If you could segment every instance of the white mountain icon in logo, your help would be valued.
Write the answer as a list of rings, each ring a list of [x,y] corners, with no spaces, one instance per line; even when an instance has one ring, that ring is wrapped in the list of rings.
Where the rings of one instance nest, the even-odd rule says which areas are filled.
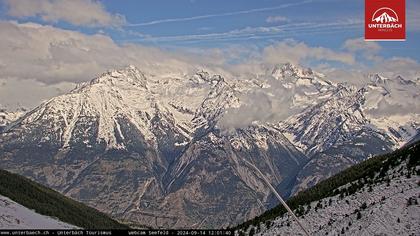
[[[372,21],[376,22],[377,23],[385,23],[398,22],[398,17],[396,13],[392,9],[388,8],[380,8],[373,14]],[[378,13],[382,13],[381,12],[383,13],[378,16],[377,15]],[[391,16],[392,15],[394,16]]]

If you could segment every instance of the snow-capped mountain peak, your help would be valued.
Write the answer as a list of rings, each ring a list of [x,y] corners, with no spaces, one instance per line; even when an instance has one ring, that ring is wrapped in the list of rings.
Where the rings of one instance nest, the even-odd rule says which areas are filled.
[[[386,84],[389,79],[376,73],[377,74],[372,74],[368,76],[369,80],[374,84]]]
[[[387,87],[392,86],[396,87],[397,86],[416,86],[416,82],[412,80],[402,77],[404,76],[398,75],[393,78],[389,78],[384,76],[377,73],[375,74],[368,75],[368,78],[370,82],[370,85]]]
[[[304,68],[300,66],[292,64],[293,63],[288,62],[283,64],[275,65],[271,70],[271,75],[276,78],[282,80],[280,79],[284,79],[288,77],[303,78],[312,78],[317,77],[321,78],[325,76],[324,75],[320,73],[314,71],[310,68]]]
[[[277,65],[273,68],[272,73],[273,76],[279,78],[283,78],[286,76],[295,76],[299,74],[300,74],[301,71],[298,68],[298,67],[290,63],[284,63],[286,64],[278,65]]]
[[[408,79],[403,78],[401,75],[399,75],[395,77],[395,81],[396,81],[402,85],[410,85],[415,86],[416,84],[416,82]]]
[[[76,92],[87,87],[89,87],[95,84],[105,85],[112,86],[132,86],[141,87],[147,89],[147,79],[143,73],[133,65],[131,65],[126,68],[114,70],[110,70],[93,79],[89,82],[84,82],[77,85],[73,92]]]
[[[290,118],[286,121],[283,129],[285,133],[290,133],[292,141],[309,155],[323,151],[338,143],[343,142],[351,136],[353,132],[358,132],[368,123],[361,109],[364,100],[362,91],[358,91],[356,87],[344,84],[338,84],[333,93],[329,98],[305,109],[297,115]]]
[[[191,80],[197,83],[206,82],[204,83],[209,83],[213,85],[217,84],[219,82],[223,82],[224,80],[224,78],[220,75],[210,75],[210,73],[206,71],[202,70],[199,70],[201,71],[197,71],[192,77]]]
[[[420,109],[418,99],[420,96],[420,88],[416,82],[409,79],[404,78],[400,75],[393,78],[387,78],[379,74],[376,74],[369,76],[371,82],[365,85],[364,88],[365,103],[363,107],[366,115],[374,126],[383,131],[393,138],[397,146],[401,146],[408,140],[418,132],[419,118],[419,113]]]

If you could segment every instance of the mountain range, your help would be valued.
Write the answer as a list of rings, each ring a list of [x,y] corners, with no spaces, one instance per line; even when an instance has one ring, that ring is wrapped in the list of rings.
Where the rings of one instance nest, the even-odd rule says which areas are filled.
[[[237,224],[262,213],[276,204],[274,197],[260,175],[254,172],[254,166],[261,170],[280,193],[287,198],[350,166],[371,156],[391,151],[413,139],[418,133],[420,121],[417,102],[420,92],[418,81],[398,77],[389,79],[378,74],[370,76],[365,84],[357,86],[346,83],[335,83],[319,73],[287,63],[246,78],[236,78],[200,70],[190,74],[145,73],[133,66],[107,72],[88,82],[81,83],[68,93],[51,99],[15,119],[5,121],[0,136],[0,168],[21,174],[123,221],[155,228],[219,228]],[[264,103],[271,104],[258,112],[248,112]],[[282,110],[286,113],[284,119],[275,118]]]

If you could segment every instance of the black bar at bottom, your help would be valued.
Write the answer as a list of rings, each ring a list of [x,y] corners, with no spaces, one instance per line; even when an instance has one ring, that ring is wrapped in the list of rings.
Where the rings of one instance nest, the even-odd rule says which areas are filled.
[[[30,236],[34,235],[55,236],[80,236],[84,235],[93,236],[105,236],[118,235],[141,236],[164,236],[168,235],[189,236],[216,236],[229,235],[234,236],[234,230],[0,230],[0,236]]]

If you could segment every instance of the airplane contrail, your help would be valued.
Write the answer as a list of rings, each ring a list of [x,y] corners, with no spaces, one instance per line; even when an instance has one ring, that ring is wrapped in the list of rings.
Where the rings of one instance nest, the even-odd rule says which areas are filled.
[[[268,27],[260,27],[248,28],[224,32],[205,34],[178,35],[174,36],[166,36],[148,37],[125,40],[125,42],[168,42],[199,41],[215,40],[219,41],[230,40],[246,39],[249,37],[262,38],[266,38],[284,36],[284,37],[307,32],[316,32],[323,29],[324,30],[347,29],[357,27],[359,27],[362,22],[351,22],[317,23],[304,22],[300,23],[293,23],[285,25]]]
[[[286,8],[294,6],[296,6],[309,3],[313,1],[314,0],[306,0],[300,2],[284,4],[272,7],[260,8],[238,11],[230,12],[215,14],[210,14],[190,17],[178,18],[173,18],[157,20],[147,22],[126,24],[125,26],[129,27],[144,26],[154,25],[158,24],[174,22],[181,22],[197,20],[217,17],[230,16],[243,14],[247,14],[257,12],[269,11],[273,10]]]

